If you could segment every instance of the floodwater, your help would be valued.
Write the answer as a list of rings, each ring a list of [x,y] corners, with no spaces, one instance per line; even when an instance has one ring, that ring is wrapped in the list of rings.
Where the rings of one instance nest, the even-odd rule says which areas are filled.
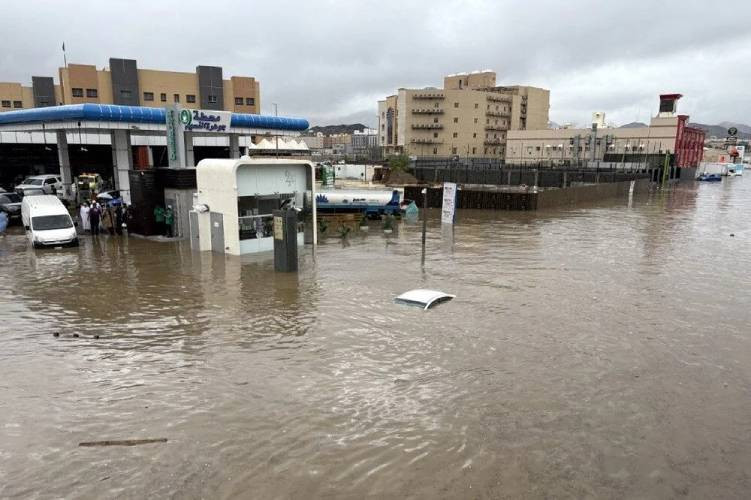
[[[17,228],[0,243],[0,497],[7,498],[574,498],[749,498],[751,478],[751,175],[714,184],[694,185],[591,205],[537,213],[460,211],[454,231],[441,229],[436,212],[430,215],[426,267],[420,266],[420,223],[403,223],[387,238],[375,224],[367,235],[325,240],[314,255],[306,249],[298,275],[275,274],[269,258],[237,258],[191,253],[186,243],[159,243],[140,239],[86,238],[79,249],[32,251]],[[428,311],[392,303],[395,295],[420,286],[457,294],[457,298]],[[81,441],[166,438],[167,442],[134,446],[78,447]]]

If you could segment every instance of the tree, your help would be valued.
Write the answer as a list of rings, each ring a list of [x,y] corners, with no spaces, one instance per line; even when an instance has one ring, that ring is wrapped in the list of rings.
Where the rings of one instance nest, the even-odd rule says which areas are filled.
[[[396,155],[388,157],[388,165],[392,172],[403,172],[408,170],[410,162],[409,157],[403,154],[401,155]]]

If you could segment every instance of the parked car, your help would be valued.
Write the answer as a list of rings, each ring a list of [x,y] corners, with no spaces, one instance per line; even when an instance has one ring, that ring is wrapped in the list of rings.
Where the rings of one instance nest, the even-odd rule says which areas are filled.
[[[75,226],[69,213],[58,197],[51,195],[25,196],[22,202],[22,221],[28,237],[34,248],[49,246],[78,246],[78,239]]]
[[[9,222],[18,221],[20,222],[21,218],[21,197],[16,193],[10,193],[2,191],[0,194],[0,211],[5,212],[8,216]]]
[[[49,194],[63,194],[63,186],[61,178],[56,175],[38,175],[28,177],[20,184],[14,187],[16,193],[22,196],[30,195]]]

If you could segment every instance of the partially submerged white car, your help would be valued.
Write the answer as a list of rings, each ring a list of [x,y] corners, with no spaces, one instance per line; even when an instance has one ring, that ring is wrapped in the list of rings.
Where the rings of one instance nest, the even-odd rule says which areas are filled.
[[[51,195],[25,196],[21,205],[22,221],[28,237],[34,248],[64,246],[78,246],[78,238],[76,229],[70,214],[62,203],[56,196]]]

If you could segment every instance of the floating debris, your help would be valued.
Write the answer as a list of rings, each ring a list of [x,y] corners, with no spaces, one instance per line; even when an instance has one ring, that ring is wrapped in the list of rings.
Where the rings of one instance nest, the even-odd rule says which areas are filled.
[[[79,443],[79,447],[111,446],[133,446],[146,444],[161,443],[167,442],[168,438],[155,438],[153,439],[142,439],[120,440],[109,440],[86,442]]]

